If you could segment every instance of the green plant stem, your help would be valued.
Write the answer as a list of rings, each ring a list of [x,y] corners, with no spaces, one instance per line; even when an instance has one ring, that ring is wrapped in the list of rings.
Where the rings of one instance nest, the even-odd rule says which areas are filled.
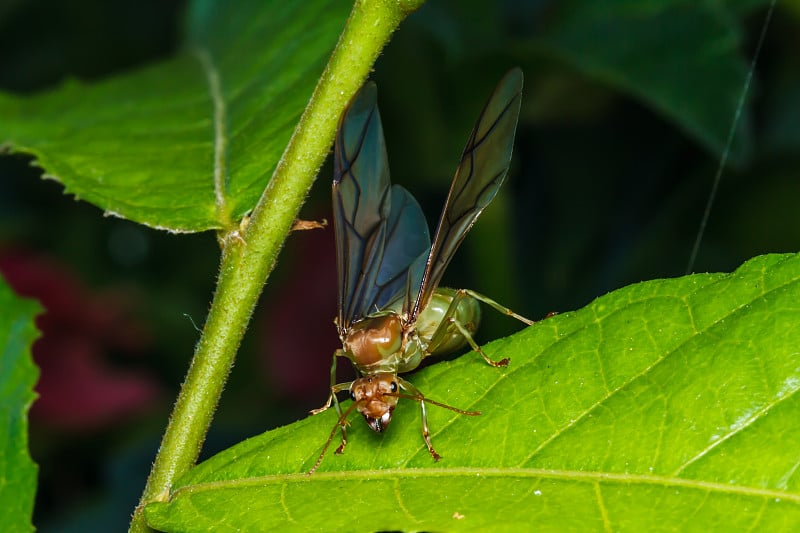
[[[218,282],[207,320],[142,496],[131,523],[130,531],[147,531],[143,510],[147,502],[168,500],[172,483],[195,463],[248,322],[267,277],[273,268],[280,249],[324,159],[332,144],[338,119],[349,100],[363,83],[380,52],[402,20],[421,4],[422,0],[403,2],[384,0],[358,0],[355,5],[319,82],[271,179],[248,222],[224,235],[222,239],[223,252]]]

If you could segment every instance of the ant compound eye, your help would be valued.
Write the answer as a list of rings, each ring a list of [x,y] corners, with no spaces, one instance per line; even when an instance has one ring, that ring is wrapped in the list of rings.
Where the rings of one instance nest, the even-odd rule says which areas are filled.
[[[350,398],[354,401],[356,401],[356,396],[354,392],[355,391],[350,391]]]
[[[398,388],[397,382],[393,381],[392,381],[390,385],[390,389],[392,393],[397,392]]]

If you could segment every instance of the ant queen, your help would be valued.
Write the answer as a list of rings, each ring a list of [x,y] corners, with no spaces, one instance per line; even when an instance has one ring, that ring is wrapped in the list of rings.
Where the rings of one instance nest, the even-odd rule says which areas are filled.
[[[432,446],[426,412],[426,402],[465,415],[480,415],[429,399],[399,374],[414,370],[426,357],[450,353],[467,344],[494,367],[508,366],[509,359],[491,360],[472,339],[480,320],[480,301],[529,325],[534,323],[487,297],[466,289],[456,290],[438,287],[442,276],[462,240],[503,183],[509,167],[520,107],[523,81],[522,71],[515,67],[502,78],[485,105],[468,140],[451,186],[432,242],[421,206],[405,188],[390,183],[386,149],[377,102],[377,89],[373,82],[366,83],[350,102],[339,123],[334,149],[333,209],[338,266],[338,313],[335,322],[343,346],[333,354],[330,395],[325,405],[311,412],[317,415],[333,405],[339,417],[310,475],[317,469],[339,428],[343,439],[335,453],[342,453],[346,444],[347,417],[355,410],[362,414],[370,428],[379,433],[387,429],[400,397],[420,402],[423,439],[434,461],[441,458]],[[361,377],[346,383],[336,383],[336,366],[339,356],[349,359]],[[343,412],[336,394],[348,390],[353,404]]]

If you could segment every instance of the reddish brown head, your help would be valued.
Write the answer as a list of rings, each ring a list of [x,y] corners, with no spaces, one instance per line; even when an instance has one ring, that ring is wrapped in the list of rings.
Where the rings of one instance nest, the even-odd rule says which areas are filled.
[[[374,375],[362,377],[352,382],[350,389],[351,398],[355,401],[359,412],[363,415],[370,428],[379,433],[385,430],[390,423],[393,411],[397,403],[399,386],[396,376],[391,373],[379,373]]]

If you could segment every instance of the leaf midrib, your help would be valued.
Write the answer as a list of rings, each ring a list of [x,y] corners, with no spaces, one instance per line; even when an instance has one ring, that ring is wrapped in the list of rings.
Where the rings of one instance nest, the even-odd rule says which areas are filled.
[[[780,490],[675,477],[625,473],[529,468],[465,467],[441,468],[426,468],[413,468],[372,469],[352,471],[328,472],[317,472],[310,476],[304,473],[267,475],[211,482],[202,482],[181,487],[171,494],[170,500],[174,500],[183,493],[193,494],[223,489],[257,487],[275,484],[300,483],[308,483],[317,480],[358,481],[369,481],[426,478],[434,479],[463,477],[473,479],[477,476],[496,478],[525,478],[548,479],[593,483],[611,482],[629,485],[636,484],[641,485],[683,487],[717,493],[734,494],[756,497],[785,500],[800,505],[800,494]]]
[[[212,102],[214,113],[213,117],[214,135],[214,156],[213,175],[215,202],[217,218],[223,228],[231,226],[230,214],[226,197],[226,174],[227,162],[225,157],[228,139],[226,135],[227,109],[222,91],[220,76],[209,51],[205,48],[197,46],[192,49],[193,54],[197,59],[205,77],[210,98]]]

